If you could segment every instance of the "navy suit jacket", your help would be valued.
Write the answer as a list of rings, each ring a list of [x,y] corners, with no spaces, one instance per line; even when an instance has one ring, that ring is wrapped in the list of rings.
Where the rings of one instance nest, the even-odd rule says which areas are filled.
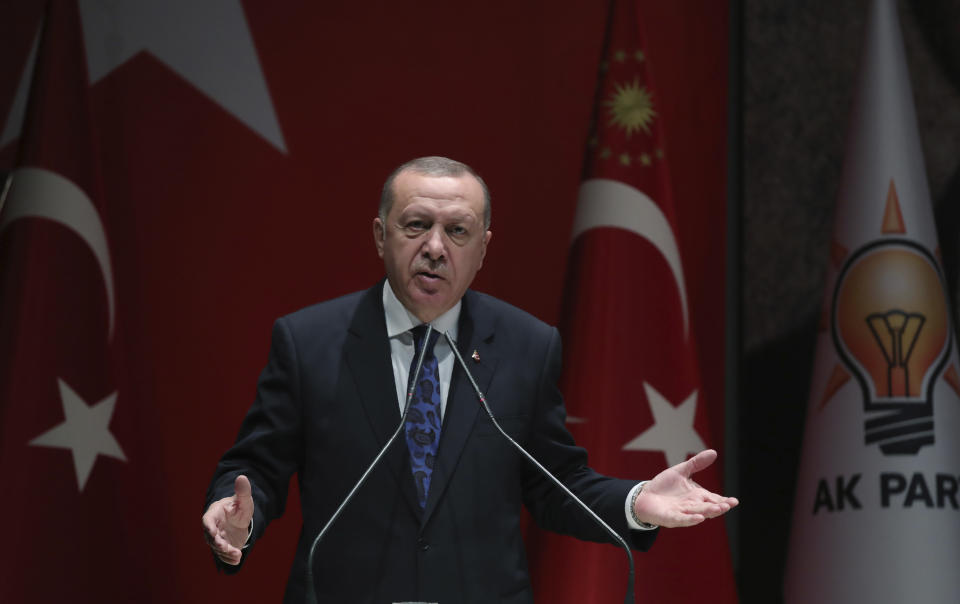
[[[458,366],[452,376],[435,469],[425,509],[418,507],[405,440],[399,438],[318,547],[313,573],[320,602],[375,602],[426,601],[448,603],[533,602],[520,526],[523,504],[541,527],[587,540],[607,542],[611,539],[503,439],[482,410],[465,375]],[[236,443],[219,462],[204,505],[232,494],[234,477],[244,473],[252,482],[255,510],[252,543],[262,535],[269,521],[283,514],[290,477],[298,475],[303,525],[284,601],[303,602],[305,590],[304,572],[310,543],[398,425],[400,419],[382,303],[382,281],[373,288],[306,308],[275,321],[270,359],[259,380],[256,399],[244,421]],[[603,477],[587,467],[586,451],[576,446],[565,426],[565,413],[557,384],[561,369],[560,337],[556,329],[493,297],[468,290],[463,299],[457,345],[503,427],[637,549],[647,549],[655,533],[628,530],[623,503],[635,481]],[[243,559],[257,555],[248,547]],[[221,565],[227,572],[240,569]]]

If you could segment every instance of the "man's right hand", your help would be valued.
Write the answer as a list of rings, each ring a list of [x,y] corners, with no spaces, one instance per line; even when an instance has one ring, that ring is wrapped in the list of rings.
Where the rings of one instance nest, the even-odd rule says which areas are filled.
[[[207,542],[217,557],[227,564],[236,565],[240,563],[242,556],[241,549],[247,541],[254,510],[254,504],[251,494],[251,487],[248,479],[241,474],[235,481],[235,492],[233,496],[224,498],[212,503],[202,517],[203,530]]]

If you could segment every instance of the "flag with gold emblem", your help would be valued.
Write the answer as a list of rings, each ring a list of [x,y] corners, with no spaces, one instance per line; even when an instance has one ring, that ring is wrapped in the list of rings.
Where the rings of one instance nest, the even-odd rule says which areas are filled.
[[[569,416],[568,425],[578,443],[590,451],[590,465],[604,474],[644,479],[712,445],[706,405],[722,405],[722,401],[706,401],[699,377],[687,286],[678,242],[681,226],[675,212],[658,102],[635,0],[613,1],[592,124],[572,237],[561,328],[565,349],[563,391]],[[662,532],[651,553],[635,555],[638,580],[638,602],[732,602],[737,599],[723,521],[715,521],[690,529]],[[530,555],[537,602],[614,602],[624,598],[627,576],[625,552],[613,546],[578,542],[566,537],[536,533],[530,539]],[[709,490],[722,492],[719,471],[715,465],[696,477]],[[690,568],[696,568],[697,581],[690,581]]]
[[[960,504],[960,386],[952,312],[947,296],[895,1],[875,0],[869,13],[836,213],[828,281],[824,301],[796,492],[785,586],[786,602],[955,603],[960,587],[956,564],[960,557]]]

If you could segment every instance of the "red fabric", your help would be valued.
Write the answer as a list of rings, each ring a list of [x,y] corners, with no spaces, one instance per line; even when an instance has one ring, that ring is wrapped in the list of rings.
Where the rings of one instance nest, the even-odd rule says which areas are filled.
[[[569,426],[578,443],[589,450],[591,466],[604,473],[624,477],[651,478],[668,464],[664,452],[652,450],[623,450],[625,445],[654,425],[654,419],[645,392],[651,386],[676,408],[696,391],[695,431],[707,446],[718,447],[711,431],[709,407],[723,409],[723,400],[705,393],[698,372],[695,323],[686,334],[680,291],[662,248],[632,229],[609,227],[589,229],[574,240],[571,245],[561,324],[565,352],[563,389],[569,414],[577,421]],[[674,241],[680,242],[684,224],[678,219],[670,176],[671,157],[664,143],[662,98],[651,74],[654,64],[644,40],[636,0],[617,1],[601,69],[595,118],[586,156],[584,180],[599,178],[621,182],[649,196],[667,221]],[[713,520],[694,528],[663,530],[650,553],[637,555],[637,602],[736,602],[736,592],[723,520]],[[538,602],[616,602],[623,598],[626,582],[626,557],[620,549],[609,545],[583,544],[568,538],[536,531],[528,540]],[[718,464],[695,476],[698,482],[712,491],[723,492]],[[639,94],[648,94],[652,105],[636,101]]]
[[[21,218],[5,225],[0,237],[0,383],[0,473],[3,477],[4,547],[0,556],[0,600],[7,602],[83,601],[93,593],[102,601],[133,599],[147,585],[162,585],[163,568],[154,561],[172,555],[168,548],[170,525],[164,490],[154,485],[157,439],[145,410],[152,408],[149,384],[131,369],[142,365],[149,352],[137,343],[123,307],[111,331],[104,275],[88,243],[70,219]],[[44,168],[47,180],[63,177],[79,187],[102,221],[109,210],[104,203],[79,21],[75,2],[51,2],[43,33],[18,162],[20,168]],[[63,382],[90,407],[116,393],[116,400],[109,426],[126,460],[98,455],[88,476],[82,478],[75,472],[72,449],[29,444],[66,420],[59,383]],[[38,200],[10,197],[1,217],[7,216],[15,203],[35,208]],[[122,300],[132,283],[111,276]]]
[[[272,320],[299,307],[368,286],[382,275],[370,228],[383,178],[400,162],[422,154],[442,154],[469,162],[484,176],[493,194],[493,238],[474,287],[518,305],[550,323],[558,323],[574,205],[603,34],[605,3],[587,0],[553,3],[546,19],[542,4],[476,0],[455,3],[430,0],[412,8],[406,4],[298,3],[280,11],[268,3],[241,3],[288,151],[280,152],[145,47],[95,82],[86,82],[83,43],[72,2],[64,2],[54,20],[59,67],[47,67],[49,94],[30,98],[31,115],[47,112],[42,132],[30,122],[20,140],[0,147],[0,170],[10,171],[20,143],[31,145],[30,157],[76,183],[94,205],[106,235],[116,295],[115,332],[109,337],[104,277],[87,243],[62,224],[42,219],[19,219],[0,231],[0,454],[7,494],[0,504],[12,540],[0,555],[0,601],[49,601],[72,589],[70,601],[279,601],[300,527],[295,480],[284,519],[272,524],[238,576],[217,575],[199,531],[200,506],[216,460],[234,439],[266,358]],[[645,4],[651,48],[665,50],[673,68],[660,71],[661,114],[672,138],[666,141],[682,229],[680,237],[699,354],[718,360],[723,352],[722,306],[715,305],[722,284],[723,208],[726,31],[724,2],[685,1]],[[99,456],[80,494],[70,451],[27,444],[64,420],[56,379],[63,378],[90,406],[117,391],[110,427],[128,461]],[[10,5],[0,25],[6,51],[0,57],[0,122],[7,119],[38,24],[42,2]],[[39,517],[69,518],[72,511],[79,527],[66,532],[38,528]],[[700,367],[713,392],[722,397],[722,362]],[[192,9],[207,3],[169,2],[165,9],[200,27]],[[121,27],[116,36],[85,41],[99,47],[141,42]],[[209,47],[177,46],[199,54],[215,48],[220,23],[211,22]],[[127,3],[81,3],[82,11],[107,11]]]

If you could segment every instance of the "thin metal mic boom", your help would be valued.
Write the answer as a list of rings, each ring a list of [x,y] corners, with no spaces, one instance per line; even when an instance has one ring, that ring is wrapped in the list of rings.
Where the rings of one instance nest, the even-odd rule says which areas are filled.
[[[316,604],[317,600],[313,578],[313,562],[316,549],[320,541],[358,491],[402,431],[405,425],[417,381],[420,375],[422,365],[433,328],[431,324],[427,324],[427,330],[424,335],[423,342],[412,379],[408,380],[408,388],[403,412],[397,428],[360,478],[315,538],[310,548],[306,570],[307,588],[307,604]]]
[[[575,502],[625,550],[628,558],[629,566],[629,572],[627,592],[625,598],[625,604],[634,604],[634,561],[629,547],[625,540],[580,499],[574,494],[557,478],[509,435],[503,429],[496,419],[464,360],[449,333],[444,332],[444,336],[477,395],[478,399],[484,410],[496,428],[511,444],[515,448],[545,476],[556,486],[562,490],[569,498]]]

